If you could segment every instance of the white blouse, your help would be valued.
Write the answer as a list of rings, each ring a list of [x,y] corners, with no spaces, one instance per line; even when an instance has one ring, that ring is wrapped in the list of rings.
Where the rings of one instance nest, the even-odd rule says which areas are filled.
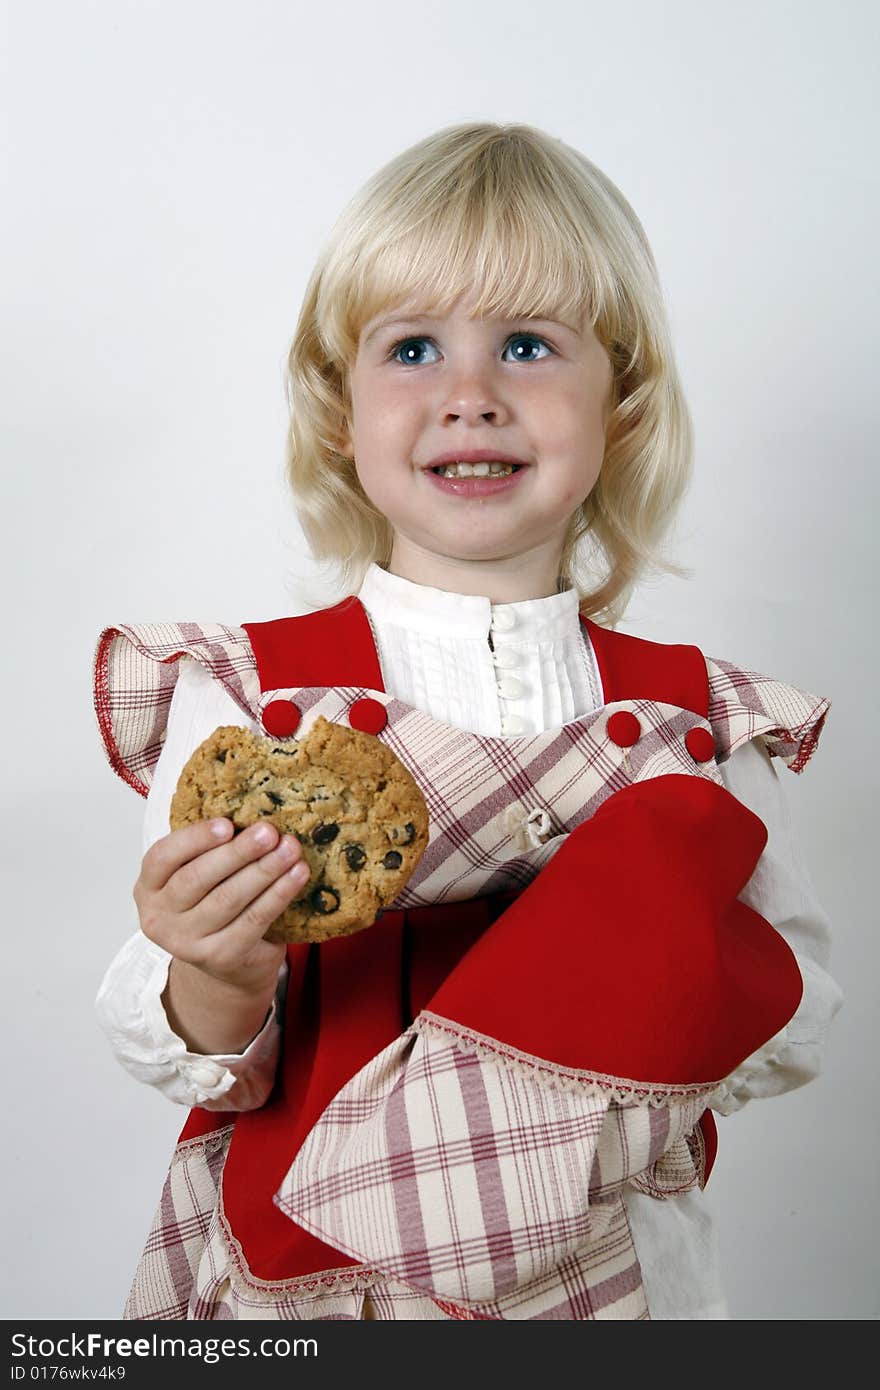
[[[423,586],[391,574],[374,564],[368,570],[358,595],[370,620],[386,691],[438,719],[481,735],[500,737],[542,732],[595,712],[605,703],[598,668],[579,616],[576,590],[506,605]],[[794,1089],[819,1074],[827,1029],[843,998],[827,971],[831,932],[795,843],[782,787],[761,739],[740,746],[719,768],[726,788],[765,822],[769,842],[740,898],[774,925],[795,952],[805,988],[797,1013],[784,1030],[733,1072],[711,1097],[711,1108],[728,1115],[752,1099]],[[180,1105],[239,1111],[262,1104],[274,1073],[286,964],[279,971],[279,993],[263,1029],[241,1055],[193,1054],[170,1028],[161,1002],[171,957],[137,930],[118,952],[101,983],[96,1002],[98,1018],[121,1065]],[[626,1201],[652,1319],[726,1319],[711,1226],[698,1191],[663,1203],[627,1188]],[[170,708],[166,737],[147,800],[143,851],[169,832],[169,805],[181,770],[194,749],[220,724],[247,725],[246,717],[221,685],[196,661],[183,657]]]

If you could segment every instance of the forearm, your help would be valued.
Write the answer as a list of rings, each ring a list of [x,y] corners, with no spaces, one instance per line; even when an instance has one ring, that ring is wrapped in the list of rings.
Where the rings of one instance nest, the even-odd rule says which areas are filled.
[[[170,1028],[183,1041],[190,1052],[209,1054],[229,1054],[243,1052],[263,1027],[277,987],[277,977],[267,980],[264,986],[246,990],[213,979],[197,968],[174,958],[169,968],[167,985],[161,997]]]

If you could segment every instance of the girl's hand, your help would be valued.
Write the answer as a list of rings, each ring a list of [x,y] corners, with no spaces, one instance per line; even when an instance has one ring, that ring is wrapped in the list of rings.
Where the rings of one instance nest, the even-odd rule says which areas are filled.
[[[263,934],[293,899],[300,895],[310,874],[299,841],[292,835],[281,835],[268,821],[251,826],[233,838],[233,826],[229,819],[206,821],[174,831],[156,843],[146,852],[133,893],[144,935],[175,957],[220,983],[254,996],[273,989],[286,951],[285,943],[263,941]]]

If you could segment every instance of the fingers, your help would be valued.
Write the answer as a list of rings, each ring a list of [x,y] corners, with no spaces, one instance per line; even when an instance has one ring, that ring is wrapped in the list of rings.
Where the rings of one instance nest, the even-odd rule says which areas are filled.
[[[140,877],[137,883],[150,892],[161,891],[177,871],[208,851],[232,839],[234,828],[230,820],[221,818],[195,824],[172,832],[152,845],[143,858]]]
[[[273,878],[281,871],[285,858],[292,864],[301,858],[301,847],[294,836],[280,837],[274,824],[263,822],[249,827],[233,839],[229,839],[233,828],[229,820],[221,820],[184,828],[156,843],[145,857],[141,875],[143,886],[149,891],[162,892],[165,904],[172,911],[182,913],[198,907],[212,890],[239,871],[275,850],[281,851],[272,863]],[[227,915],[228,921],[241,910],[242,902],[236,896]],[[252,878],[255,892],[264,886],[263,879]]]
[[[182,912],[203,907],[207,896],[234,877],[243,869],[276,851],[279,846],[279,832],[271,823],[263,822],[249,827],[229,842],[214,848],[180,867],[172,877],[167,886],[168,898],[174,909]],[[242,905],[237,897],[231,902],[227,912],[225,899],[222,895],[214,900],[214,910],[220,907],[224,911],[212,927],[224,925],[240,911]],[[274,869],[273,878],[280,870],[282,860],[287,856],[293,863],[292,836],[282,838],[284,848],[279,858],[263,870]],[[297,842],[295,858],[302,855]]]
[[[310,874],[299,841],[292,835],[280,836],[277,828],[267,821],[251,826],[233,838],[233,825],[228,819],[186,827],[163,838],[146,853],[134,892],[144,933],[175,957],[213,972],[240,966],[244,957],[257,947],[269,926],[306,888]]]
[[[219,886],[196,912],[187,915],[192,918],[199,916],[208,927],[206,934],[190,936],[188,944],[193,962],[220,972],[233,968],[246,958],[256,945],[267,946],[262,940],[268,927],[282,914],[289,904],[308,890],[309,868],[301,859],[290,868],[288,859],[284,861],[280,874],[270,882],[265,882],[282,847],[277,850],[265,856],[258,864],[241,871],[225,884]],[[226,889],[235,882],[235,894],[241,900],[241,910],[233,920],[224,922],[221,928],[211,931],[209,925],[218,915],[226,917],[226,903],[233,900],[232,890],[227,897]],[[262,890],[251,896],[255,872],[263,870]],[[210,900],[219,894],[221,906],[215,910]]]
[[[220,930],[232,924],[259,898],[277,885],[277,895],[291,899],[303,886],[308,876],[307,866],[303,860],[301,845],[291,836],[283,836],[272,851],[264,851],[257,839],[259,857],[253,858],[223,878],[186,914],[191,928],[201,933]],[[295,869],[300,871],[293,876],[288,872]],[[267,827],[253,827],[254,832]]]

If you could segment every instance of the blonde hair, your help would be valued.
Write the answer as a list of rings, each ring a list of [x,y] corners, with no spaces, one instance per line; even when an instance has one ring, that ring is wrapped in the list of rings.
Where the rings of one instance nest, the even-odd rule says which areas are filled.
[[[364,324],[389,308],[412,303],[441,316],[466,294],[476,315],[589,320],[614,369],[603,464],[596,486],[571,519],[561,559],[558,588],[577,588],[582,612],[611,627],[619,621],[640,576],[650,568],[686,575],[658,550],[689,482],[693,451],[692,426],[677,372],[654,259],[641,224],[616,186],[580,153],[531,125],[470,123],[444,128],[398,155],[375,174],[343,211],[310,278],[288,358],[287,393],[291,416],[285,458],[299,521],[315,559],[338,567],[345,594],[357,590],[370,563],[388,565],[393,539],[391,526],[362,490],[352,460],[339,451],[350,414],[348,375]]]

